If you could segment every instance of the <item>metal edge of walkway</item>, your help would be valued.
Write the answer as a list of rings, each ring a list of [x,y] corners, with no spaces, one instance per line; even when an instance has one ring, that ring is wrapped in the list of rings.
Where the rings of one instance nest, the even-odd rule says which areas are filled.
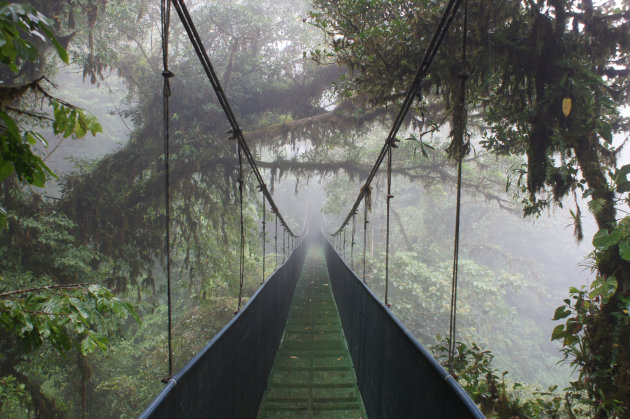
[[[331,282],[356,373],[360,389],[367,408],[368,417],[433,417],[440,418],[449,417],[486,418],[471,398],[457,382],[422,345],[392,312],[358,276],[347,264],[322,233],[319,238],[323,244]],[[439,378],[434,384],[443,391],[450,391],[453,397],[446,397],[454,404],[443,403],[444,410],[431,414],[418,408],[420,400],[429,399],[433,406],[440,403],[439,398],[426,397],[418,392],[418,386],[413,386],[414,382],[412,375],[414,367]],[[396,345],[407,345],[420,356],[422,365],[415,365],[412,359],[403,359],[402,349]],[[369,349],[377,355],[377,359],[369,359],[363,351],[367,340],[371,337],[372,343],[380,346],[381,350]],[[384,334],[375,333],[379,320],[389,325],[383,328]],[[391,371],[406,372],[406,377],[391,376]],[[429,393],[437,390],[432,386],[425,386]],[[381,377],[375,377],[374,369],[380,370]],[[409,384],[405,389],[400,385],[401,381]],[[370,369],[370,375],[366,376],[364,367]],[[387,348],[394,348],[399,350],[388,353]],[[400,392],[393,392],[391,388],[399,388]],[[355,319],[359,321],[359,327],[355,327]],[[401,335],[392,336],[397,330]],[[416,377],[416,383],[420,383],[420,377]],[[339,279],[339,274],[343,275],[345,279]],[[363,326],[365,330],[355,330]],[[339,273],[339,267],[345,271]],[[384,395],[385,389],[390,390]],[[426,375],[421,378],[427,380]],[[345,284],[339,283],[345,280]]]
[[[197,417],[201,415],[216,417],[255,417],[258,410],[285,326],[296,283],[303,267],[304,260],[311,242],[303,240],[276,271],[259,287],[239,313],[234,316],[205,346],[172,377],[158,395],[138,417],[142,419],[148,418]],[[256,338],[252,343],[252,330],[243,330],[239,334],[240,325],[251,319],[257,328],[254,332]],[[215,392],[208,392],[208,377],[212,377],[213,382],[220,383]],[[258,357],[249,356],[250,362],[238,362],[245,361],[241,355],[251,354],[252,349],[262,355]],[[270,344],[260,347],[261,337],[272,340]],[[257,368],[251,369],[251,358],[257,358]],[[285,291],[284,298],[273,298],[276,293]],[[229,344],[234,342],[242,344],[236,350]],[[217,356],[216,351],[226,349],[224,356]],[[205,363],[218,364],[219,368],[210,368],[218,365],[201,365]],[[201,381],[197,377],[207,375],[205,380]],[[251,350],[243,351],[243,346],[249,346]],[[239,373],[248,375],[240,378]],[[243,389],[243,384],[251,388]],[[219,358],[218,362],[210,358]],[[240,370],[233,370],[234,365]]]

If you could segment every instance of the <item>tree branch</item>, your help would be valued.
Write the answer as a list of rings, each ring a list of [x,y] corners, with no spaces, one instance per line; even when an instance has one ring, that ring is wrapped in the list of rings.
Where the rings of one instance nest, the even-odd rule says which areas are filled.
[[[27,289],[18,290],[0,293],[0,299],[2,299],[16,295],[36,292],[45,290],[51,292],[57,289],[69,290],[80,289],[85,291],[85,287],[92,285],[92,283],[79,283],[81,284],[55,285],[51,285]]]

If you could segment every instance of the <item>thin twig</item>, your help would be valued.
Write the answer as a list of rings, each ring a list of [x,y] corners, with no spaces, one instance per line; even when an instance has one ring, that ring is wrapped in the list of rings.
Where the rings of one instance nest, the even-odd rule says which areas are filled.
[[[6,109],[22,114],[30,116],[36,118],[46,120],[53,122],[55,120],[46,115],[36,113],[22,109],[12,106],[8,105],[10,106],[6,106]]]

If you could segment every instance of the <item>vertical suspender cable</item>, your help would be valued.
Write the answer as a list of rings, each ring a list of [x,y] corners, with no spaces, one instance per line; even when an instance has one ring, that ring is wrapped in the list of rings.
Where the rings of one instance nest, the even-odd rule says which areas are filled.
[[[455,234],[454,245],[453,266],[452,287],[450,313],[449,338],[449,373],[453,374],[453,361],[456,344],[455,345],[456,333],[456,320],[457,298],[458,263],[459,245],[460,208],[461,202],[461,169],[462,163],[461,160],[457,162],[458,168],[457,195],[456,211]]]
[[[457,162],[457,187],[456,210],[453,264],[451,306],[449,332],[449,356],[448,365],[450,374],[453,374],[453,362],[456,345],[456,327],[458,271],[459,244],[462,176],[462,161],[468,147],[468,144],[464,142],[464,138],[466,129],[466,81],[469,76],[467,69],[466,52],[466,45],[468,25],[467,0],[464,0],[464,5],[462,37],[462,70],[459,75],[460,82],[459,91],[459,102],[455,105],[460,108],[454,113],[459,120],[454,120],[454,132],[453,145],[452,149]]]
[[[364,223],[363,246],[363,275],[362,273],[363,282],[366,283],[366,259],[367,237],[367,227],[369,222],[368,219],[368,201],[367,197],[364,201]]]
[[[393,197],[391,193],[391,185],[392,163],[392,148],[391,145],[388,149],[387,176],[387,190],[386,213],[386,250],[385,254],[386,258],[385,265],[385,304],[388,305],[388,295],[389,273],[389,254],[390,232],[390,202]]]
[[[355,219],[356,213],[353,213],[352,218],[352,222],[351,243],[351,249],[350,253],[351,258],[350,265],[351,269],[354,270],[353,262],[353,258],[355,241],[355,237],[356,221]]]
[[[262,279],[261,283],[264,283],[265,279],[265,273],[266,251],[266,200],[263,194],[263,205],[262,228]]]
[[[346,232],[344,228],[343,235],[343,257],[345,260],[346,256]]]
[[[237,143],[238,161],[239,166],[238,181],[239,204],[240,210],[240,238],[239,261],[239,288],[237,312],[239,312],[241,307],[244,282],[245,248],[244,220],[243,211],[243,187],[244,181],[243,174],[242,155],[240,143]]]
[[[274,237],[275,245],[275,268],[277,271],[278,263],[278,217],[276,212],[275,215],[275,233]]]
[[[283,227],[283,240],[282,244],[283,250],[283,264],[285,260],[286,262],[286,228]]]
[[[169,108],[169,98],[171,94],[170,85],[170,78],[174,76],[168,67],[168,50],[170,23],[170,16],[171,4],[169,0],[161,0],[161,7],[162,40],[163,60],[163,70],[162,74],[164,83],[163,94],[164,145],[165,190],[165,245],[166,261],[167,289],[168,341],[168,379],[172,378],[173,364],[172,337],[172,312],[171,287],[170,246],[170,227],[171,223],[170,214],[170,164],[169,133],[170,129],[169,124],[170,115]]]

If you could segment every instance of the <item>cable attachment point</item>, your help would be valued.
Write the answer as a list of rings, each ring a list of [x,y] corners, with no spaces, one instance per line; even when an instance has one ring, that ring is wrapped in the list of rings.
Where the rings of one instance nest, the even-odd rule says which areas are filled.
[[[174,73],[169,70],[166,70],[162,71],[162,76],[165,78],[171,78],[175,76]]]
[[[394,196],[393,194],[388,194],[387,197],[387,199],[391,199],[395,197]]]
[[[266,184],[262,183],[264,184],[259,184],[257,187],[260,192],[263,192],[264,189],[266,189]]]
[[[400,141],[400,140],[394,137],[395,138],[390,138],[388,141],[388,146],[391,148],[398,148],[398,145],[397,145]]]
[[[458,74],[458,78],[465,80],[469,78],[470,76],[470,72],[467,70],[463,70]]]
[[[230,135],[229,139],[232,140],[236,139],[241,136],[242,136],[242,131],[239,129],[230,129],[225,133]]]

